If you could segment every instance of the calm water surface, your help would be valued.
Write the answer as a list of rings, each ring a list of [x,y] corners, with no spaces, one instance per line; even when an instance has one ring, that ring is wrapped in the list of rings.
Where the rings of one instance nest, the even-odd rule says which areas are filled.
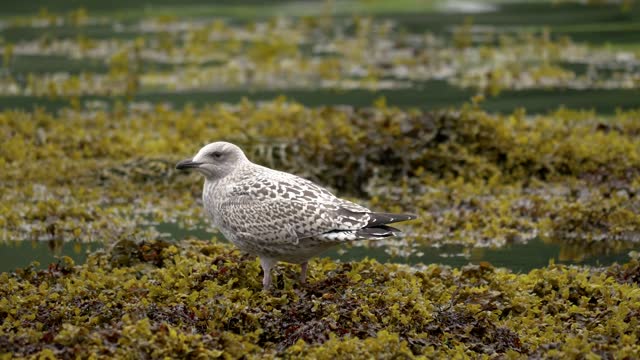
[[[412,264],[426,264],[437,263],[458,267],[471,263],[488,262],[495,266],[508,268],[515,272],[525,272],[548,265],[551,261],[562,264],[577,264],[595,266],[606,266],[616,262],[621,263],[629,261],[629,252],[633,250],[640,251],[640,243],[634,248],[608,253],[599,253],[595,255],[584,254],[582,259],[578,260],[574,249],[571,257],[559,245],[546,243],[539,239],[534,239],[525,244],[515,244],[500,248],[479,248],[466,250],[461,246],[454,245],[438,247],[423,246],[414,249],[410,255],[392,255],[388,248],[368,246],[343,246],[332,249],[323,255],[342,261],[352,261],[372,258],[382,262],[391,262]],[[13,271],[17,268],[25,267],[35,261],[39,263],[38,267],[45,268],[62,256],[69,256],[78,264],[85,262],[89,253],[103,247],[101,243],[62,242],[63,241],[7,241],[0,243],[0,272]],[[183,230],[173,224],[162,224],[156,228],[174,239],[192,238],[211,239],[212,235],[204,230]]]

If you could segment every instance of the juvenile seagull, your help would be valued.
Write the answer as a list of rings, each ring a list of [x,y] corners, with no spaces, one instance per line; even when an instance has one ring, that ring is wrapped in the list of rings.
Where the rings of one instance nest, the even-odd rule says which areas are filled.
[[[373,212],[362,206],[335,196],[327,190],[303,178],[252,163],[238,146],[227,142],[215,142],[205,146],[192,158],[181,161],[176,165],[177,169],[195,169],[204,175],[203,203],[207,213],[213,223],[225,237],[243,251],[258,256],[264,273],[263,288],[268,289],[271,282],[271,270],[278,261],[301,264],[300,282],[305,284],[308,260],[335,245],[349,241],[361,239],[377,239],[396,235],[400,231],[385,224],[415,219],[414,215]]]

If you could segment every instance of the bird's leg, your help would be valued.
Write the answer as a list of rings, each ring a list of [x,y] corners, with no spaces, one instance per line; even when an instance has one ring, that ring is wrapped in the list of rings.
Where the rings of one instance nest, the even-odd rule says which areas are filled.
[[[305,284],[306,282],[306,278],[308,266],[308,262],[305,262],[301,264],[300,281],[301,284]]]
[[[275,260],[267,258],[262,258],[262,257],[258,259],[260,259],[260,263],[264,273],[263,278],[263,288],[264,290],[268,290],[270,286],[272,277],[271,276],[271,270],[275,264],[276,262]]]

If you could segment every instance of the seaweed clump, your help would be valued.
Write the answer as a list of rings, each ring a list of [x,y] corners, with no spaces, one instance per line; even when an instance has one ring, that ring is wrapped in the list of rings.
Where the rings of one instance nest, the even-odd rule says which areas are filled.
[[[293,266],[283,264],[277,276],[276,287],[270,294],[261,291],[258,262],[227,245],[186,239],[181,243],[120,243],[116,249],[93,254],[85,265],[76,265],[67,257],[45,270],[28,268],[0,275],[0,354],[4,356],[73,358],[90,354],[111,357],[259,357],[302,356],[320,358],[346,355],[375,358],[422,355],[442,357],[468,356],[511,357],[572,357],[633,358],[639,354],[640,289],[637,282],[628,280],[627,272],[637,272],[637,263],[600,269],[551,265],[525,274],[517,274],[482,263],[458,269],[437,265],[416,268],[367,260],[346,264],[322,260],[313,262],[309,287],[299,287],[293,275]],[[125,264],[112,260],[127,247],[137,260]],[[142,248],[158,250],[159,258],[139,257]]]
[[[613,252],[634,247],[640,240],[640,220],[638,200],[640,163],[638,111],[621,112],[609,118],[586,111],[559,110],[547,115],[527,116],[523,110],[506,115],[486,113],[469,104],[458,111],[427,111],[389,107],[382,100],[372,107],[308,107],[282,99],[258,104],[246,101],[233,105],[220,104],[199,109],[188,106],[175,110],[163,105],[125,107],[118,103],[111,109],[65,109],[56,115],[38,110],[32,112],[10,111],[0,112],[0,133],[6,140],[0,150],[1,182],[0,223],[8,239],[54,239],[115,242],[121,239],[149,240],[159,237],[152,225],[158,222],[177,222],[186,227],[197,226],[203,217],[197,200],[202,189],[193,176],[177,173],[171,164],[196,150],[192,144],[224,139],[239,144],[255,162],[302,175],[337,191],[339,195],[366,198],[370,206],[381,210],[417,212],[419,220],[413,223],[412,241],[429,244],[458,243],[468,246],[499,246],[538,237],[563,244],[563,256],[576,259],[591,253]]]

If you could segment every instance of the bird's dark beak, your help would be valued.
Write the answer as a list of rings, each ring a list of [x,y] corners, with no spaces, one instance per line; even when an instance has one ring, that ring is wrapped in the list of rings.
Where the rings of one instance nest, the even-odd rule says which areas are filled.
[[[176,169],[183,170],[189,169],[192,168],[198,168],[198,167],[203,164],[199,162],[195,162],[191,159],[186,159],[181,161],[176,164]]]

